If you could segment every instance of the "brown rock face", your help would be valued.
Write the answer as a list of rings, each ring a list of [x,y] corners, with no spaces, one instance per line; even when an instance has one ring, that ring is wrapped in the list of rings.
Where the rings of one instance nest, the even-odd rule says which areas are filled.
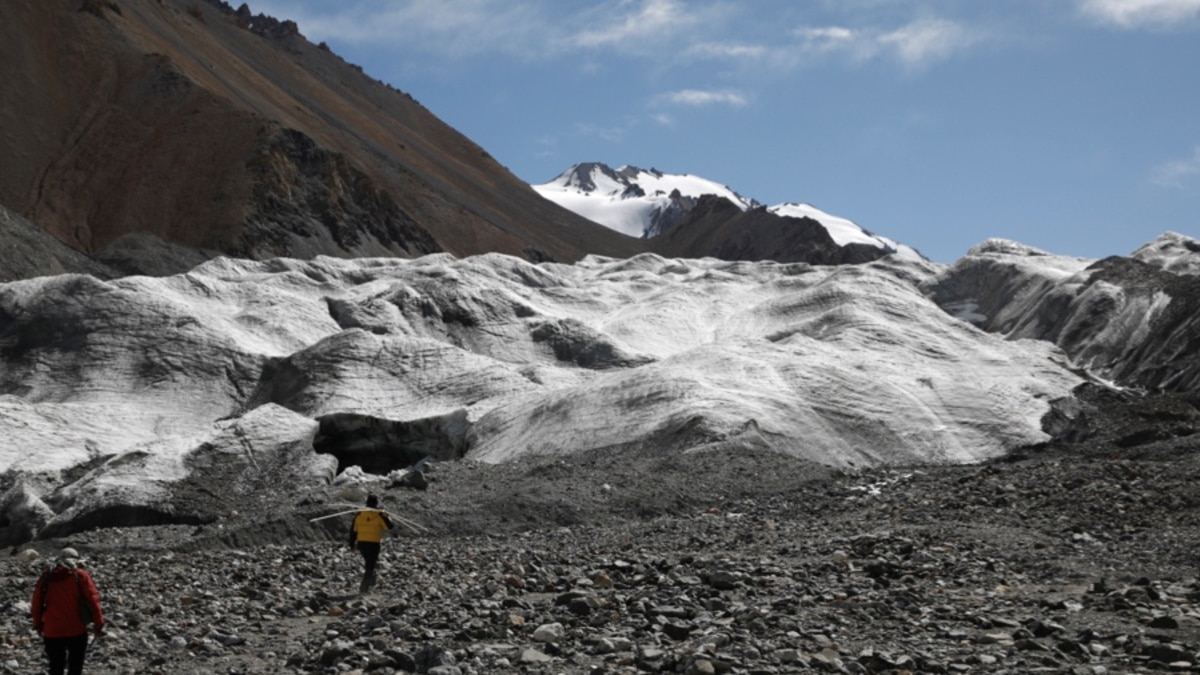
[[[442,250],[461,255],[495,251],[536,259],[574,260],[588,253],[624,256],[638,252],[639,243],[545,201],[483,151],[402,92],[370,78],[323,47],[310,44],[292,22],[275,20],[213,0],[8,0],[0,5],[0,202],[78,251],[96,255],[126,235],[148,233],[168,243],[206,252],[253,257],[333,255],[417,255]]]
[[[667,257],[713,257],[725,260],[774,260],[778,262],[803,262],[819,265],[860,264],[881,258],[888,253],[880,248],[862,244],[838,245],[818,222],[807,218],[780,217],[760,207],[744,213],[730,202],[714,195],[704,195],[670,230],[650,240],[653,251]]]

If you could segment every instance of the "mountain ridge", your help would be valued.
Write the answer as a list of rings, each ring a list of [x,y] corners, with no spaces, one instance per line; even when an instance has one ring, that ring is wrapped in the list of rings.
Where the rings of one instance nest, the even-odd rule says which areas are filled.
[[[628,164],[615,169],[601,162],[585,162],[574,165],[549,182],[532,186],[540,194],[570,210],[620,232],[650,240],[650,248],[665,255],[690,257],[739,255],[781,260],[827,261],[839,259],[860,261],[895,253],[913,259],[925,259],[918,251],[906,245],[875,235],[849,220],[829,214],[806,203],[790,202],[767,207],[754,199],[746,197],[718,182],[689,174],[667,174],[655,169],[645,170]],[[839,256],[819,251],[805,257],[801,242],[814,240],[803,228],[798,234],[793,233],[788,223],[807,219],[827,231],[835,247],[857,244],[880,249],[873,257],[869,251],[849,252]],[[761,209],[784,220],[781,224],[764,217],[743,218],[729,210],[729,218],[741,224],[732,226],[714,221],[711,204],[700,217],[689,217],[703,198],[709,195],[724,199],[742,213]],[[678,227],[704,229],[703,233],[692,232],[681,238],[709,242],[694,250],[674,244],[665,247],[654,239],[671,233]],[[754,227],[766,227],[771,233],[748,231]],[[758,242],[756,246],[746,247],[747,238]]]
[[[601,162],[584,162],[572,166],[547,183],[532,186],[544,197],[595,221],[631,236],[649,238],[669,231],[695,204],[695,200],[707,193],[723,197],[744,211],[761,205],[753,200],[744,198],[727,186],[689,174],[669,175],[652,168],[648,170],[631,165],[623,165],[615,169]]]

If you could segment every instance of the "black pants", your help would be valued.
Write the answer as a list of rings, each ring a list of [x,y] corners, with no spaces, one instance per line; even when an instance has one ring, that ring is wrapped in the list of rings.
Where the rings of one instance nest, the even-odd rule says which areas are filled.
[[[376,576],[376,568],[382,545],[378,542],[363,542],[361,541],[357,543],[357,548],[363,556],[365,565],[363,578],[360,587],[360,592],[366,592],[374,585]]]
[[[69,675],[82,675],[89,635],[85,633],[78,636],[59,638],[43,638],[49,665],[49,675],[63,675],[64,671]]]

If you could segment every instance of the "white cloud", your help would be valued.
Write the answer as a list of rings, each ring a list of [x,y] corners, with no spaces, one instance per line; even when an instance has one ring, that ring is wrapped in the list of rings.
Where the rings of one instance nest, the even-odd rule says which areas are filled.
[[[1086,15],[1100,22],[1126,28],[1134,28],[1146,26],[1168,26],[1195,20],[1200,14],[1200,0],[1081,0],[1080,9]]]
[[[658,113],[651,116],[651,119],[662,127],[673,128],[676,126],[676,121],[673,116],[665,113]]]
[[[757,45],[718,43],[703,43],[691,46],[684,52],[685,56],[690,57],[720,59],[759,59],[767,54],[768,50],[765,46]]]
[[[402,53],[409,59],[432,55],[443,61],[494,55],[521,60],[541,60],[582,52],[599,57],[611,54],[651,56],[661,64],[698,59],[752,62],[785,71],[824,55],[841,54],[857,60],[892,58],[911,68],[945,59],[975,43],[978,34],[960,22],[935,18],[920,19],[893,29],[836,25],[803,27],[791,32],[791,40],[772,23],[762,24],[752,8],[720,0],[598,0],[588,3],[564,3],[559,0],[338,0],[256,0],[253,11],[294,19],[311,40],[382,48]],[[1200,0],[1123,0],[1127,3],[1148,3],[1157,5],[1199,5]],[[1119,4],[1119,0],[1075,0],[1093,5]]]
[[[708,90],[686,89],[662,94],[655,98],[657,103],[696,107],[715,105],[728,105],[734,107],[742,107],[748,104],[748,100],[744,94],[729,90]]]
[[[305,36],[314,41],[330,41],[351,44],[404,45],[406,49],[454,57],[463,57],[486,53],[504,53],[520,57],[529,57],[544,53],[553,42],[553,28],[542,3],[537,0],[363,0],[356,2],[298,2],[294,0],[256,0],[252,11],[294,19]]]
[[[625,13],[607,25],[599,28],[584,30],[574,35],[570,40],[574,44],[581,47],[597,47],[608,46],[627,47],[631,46],[640,48],[646,40],[659,40],[694,20],[694,16],[679,0],[642,0],[638,2],[631,0],[624,0],[619,4],[623,8],[633,7],[634,11]]]
[[[932,62],[944,60],[953,54],[970,46],[977,41],[977,35],[959,23],[943,19],[926,19],[911,23],[899,29],[880,36],[879,43],[886,48],[892,50],[902,63],[911,67],[919,67]]]
[[[1182,189],[1200,177],[1200,146],[1195,146],[1190,157],[1183,159],[1170,161],[1156,167],[1151,171],[1151,179],[1154,183],[1165,187]]]
[[[918,68],[946,59],[972,46],[982,38],[981,34],[961,23],[946,19],[926,18],[913,21],[897,29],[888,31],[877,29],[854,29],[838,26],[813,27],[805,26],[793,31],[801,50],[811,55],[841,53],[860,61],[878,58],[891,58],[910,68]]]
[[[803,27],[794,31],[795,35],[800,38],[805,47],[817,51],[829,51],[851,47],[862,38],[856,31],[838,26],[828,27]]]
[[[340,0],[336,3],[323,0],[256,0],[253,11],[296,20],[305,36],[314,41],[394,48],[401,45],[406,53],[422,52],[452,59],[488,55],[504,55],[521,59],[547,58],[583,50],[641,54],[659,52],[666,54],[681,51],[680,41],[696,44],[722,32],[729,9],[721,2],[691,2],[683,0],[601,0],[590,3],[563,3],[559,0]]]

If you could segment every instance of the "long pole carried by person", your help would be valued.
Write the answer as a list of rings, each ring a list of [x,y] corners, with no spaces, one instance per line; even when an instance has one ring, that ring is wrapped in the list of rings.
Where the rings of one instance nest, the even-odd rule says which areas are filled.
[[[401,524],[418,533],[423,533],[428,532],[428,528],[392,512],[382,509],[374,508],[385,514]],[[314,522],[361,511],[365,507],[352,505],[345,503],[336,503],[329,505],[335,507],[348,507],[346,510],[310,519],[310,522]]]

